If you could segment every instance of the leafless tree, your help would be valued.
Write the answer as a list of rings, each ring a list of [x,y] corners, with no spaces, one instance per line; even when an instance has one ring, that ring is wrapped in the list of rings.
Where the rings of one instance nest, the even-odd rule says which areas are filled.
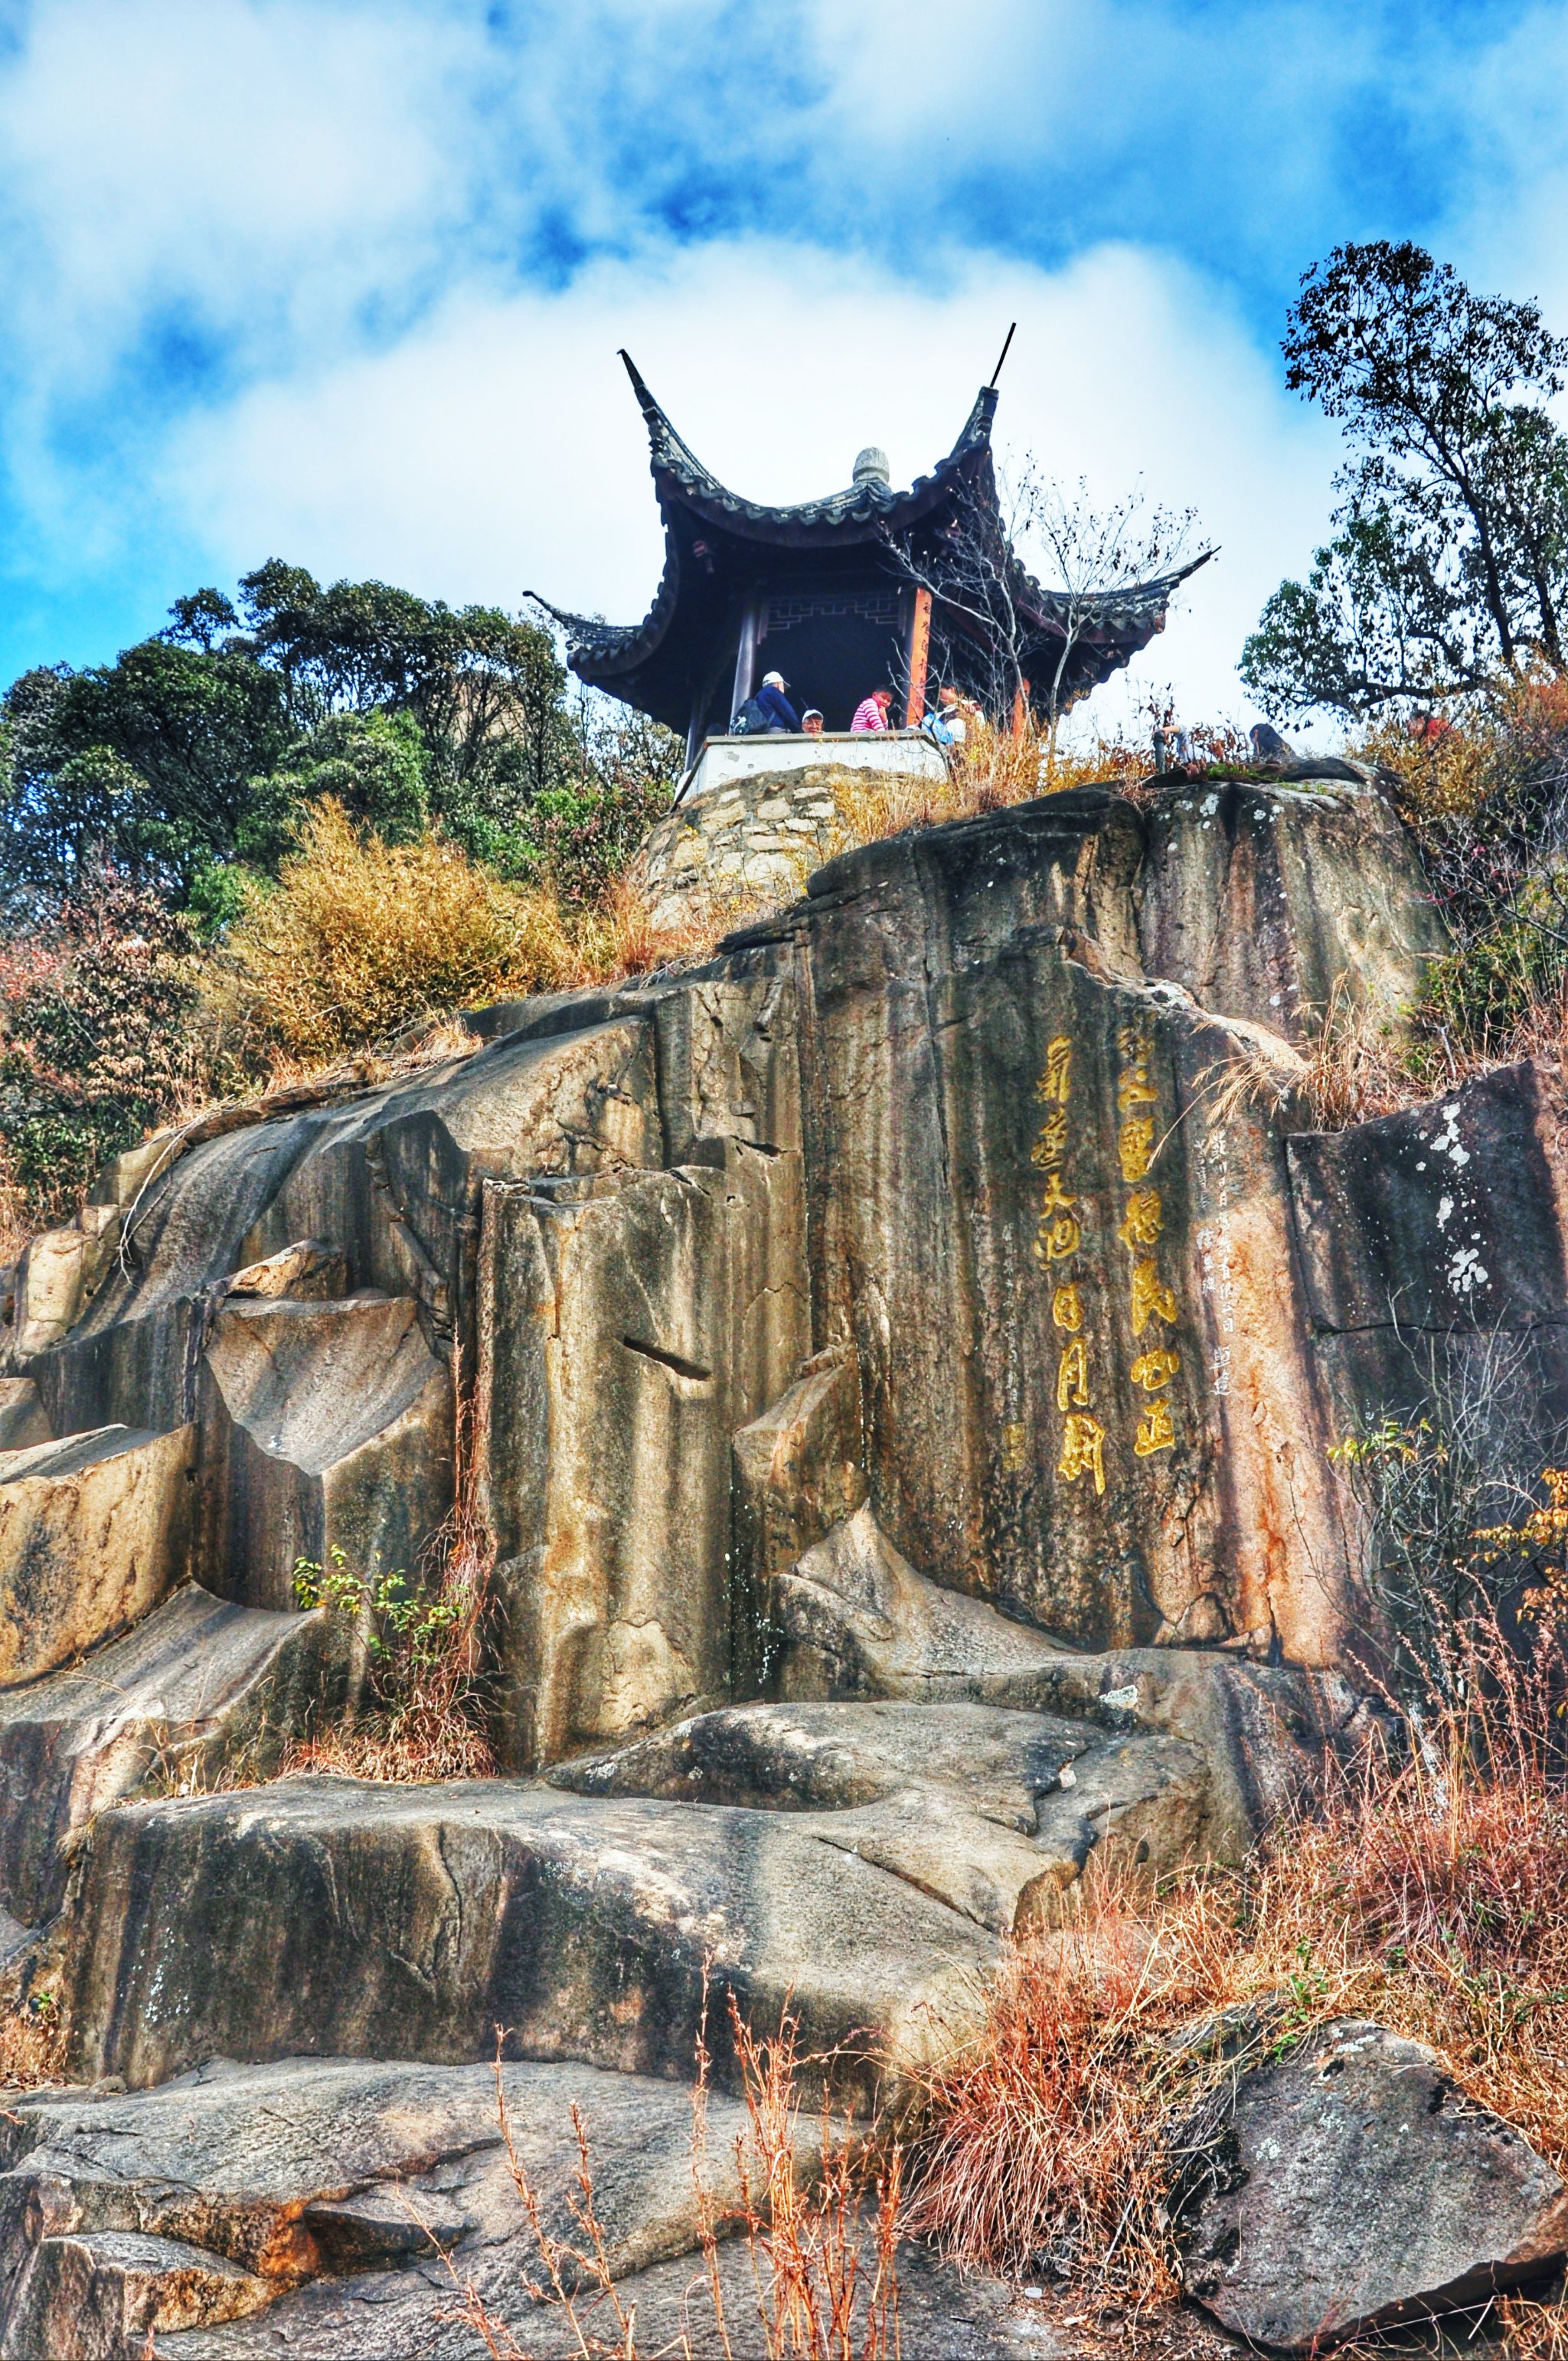
[[[980,500],[960,512],[933,547],[905,535],[891,542],[908,577],[932,594],[936,622],[970,674],[970,685],[997,717],[1010,712],[1021,690],[1052,730],[1076,696],[1074,657],[1085,638],[1112,622],[1133,591],[1181,566],[1193,536],[1197,512],[1149,506],[1141,481],[1107,509],[1094,506],[1084,478],[1067,490],[1026,458],[1015,478],[998,475],[993,500]]]

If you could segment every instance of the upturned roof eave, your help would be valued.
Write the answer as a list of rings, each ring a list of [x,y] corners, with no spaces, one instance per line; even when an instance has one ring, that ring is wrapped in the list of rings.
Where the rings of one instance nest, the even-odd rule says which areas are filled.
[[[933,469],[899,493],[873,480],[802,502],[777,504],[751,501],[731,491],[698,458],[677,431],[624,348],[620,355],[643,414],[649,436],[651,468],[663,506],[667,500],[701,516],[704,522],[740,539],[771,542],[787,534],[793,546],[812,545],[797,536],[822,534],[824,548],[842,544],[846,540],[876,538],[916,522],[940,502],[970,465],[988,451],[998,395],[993,386],[981,387],[955,444]]]

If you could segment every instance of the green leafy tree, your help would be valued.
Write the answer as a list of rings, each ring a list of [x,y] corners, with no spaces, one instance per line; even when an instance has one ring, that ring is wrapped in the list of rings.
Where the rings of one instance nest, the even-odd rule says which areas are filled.
[[[1321,706],[1363,718],[1402,701],[1423,704],[1491,690],[1535,667],[1563,673],[1568,577],[1568,442],[1543,405],[1562,390],[1568,344],[1549,334],[1535,304],[1473,294],[1455,272],[1411,243],[1344,245],[1306,274],[1283,341],[1288,384],[1341,423],[1355,457],[1337,474],[1333,538],[1315,554],[1306,582],[1286,581],[1272,597],[1244,650],[1241,675],[1266,710],[1281,715]]]
[[[478,857],[506,860],[511,840],[525,840],[530,800],[569,771],[575,752],[574,730],[565,700],[565,676],[550,634],[539,626],[477,605],[455,609],[374,581],[323,587],[307,572],[273,559],[241,580],[247,651],[280,675],[295,726],[309,732],[337,713],[375,709],[411,716],[425,742],[430,809]]]
[[[300,821],[312,807],[331,796],[356,824],[390,844],[415,843],[429,826],[428,752],[422,731],[411,715],[372,709],[330,715],[314,732],[292,745],[269,774],[252,783],[247,807],[239,825],[237,849],[242,859],[272,873],[297,840]]]
[[[669,809],[685,762],[684,744],[672,731],[629,708],[601,698],[579,710],[580,758],[575,769],[539,794],[532,818],[532,859],[563,899],[572,904],[596,900],[620,875],[657,819]]]
[[[181,903],[202,871],[232,853],[252,777],[269,769],[286,748],[290,733],[278,680],[246,653],[186,646],[158,638],[126,650],[115,664],[73,673],[61,666],[23,674],[0,700],[5,763],[0,824],[0,895],[25,906],[71,895],[89,872],[102,866]]]
[[[680,750],[667,731],[598,700],[567,702],[565,675],[548,631],[483,606],[455,609],[376,581],[323,586],[307,571],[274,558],[242,580],[237,606],[212,587],[176,600],[167,630],[101,668],[43,667],[21,676],[0,703],[0,895],[18,918],[72,892],[79,878],[100,867],[156,890],[213,936],[244,908],[250,873],[274,877],[306,814],[328,797],[388,844],[411,844],[433,822],[474,857],[513,880],[547,876],[569,900],[591,898],[619,872],[673,790]]]

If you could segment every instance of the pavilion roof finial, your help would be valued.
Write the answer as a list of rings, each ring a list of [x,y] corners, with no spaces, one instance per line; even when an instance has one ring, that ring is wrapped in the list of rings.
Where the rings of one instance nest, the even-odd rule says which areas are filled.
[[[656,474],[661,467],[674,469],[707,483],[714,480],[673,425],[671,420],[647,385],[628,351],[621,347],[620,353],[648,428],[652,465]]]

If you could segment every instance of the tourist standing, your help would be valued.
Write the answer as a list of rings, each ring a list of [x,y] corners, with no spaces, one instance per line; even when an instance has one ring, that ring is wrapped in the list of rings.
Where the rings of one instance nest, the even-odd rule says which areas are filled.
[[[878,688],[871,693],[855,710],[850,726],[851,732],[885,731],[889,729],[888,712],[892,703],[892,692],[885,688]]]

